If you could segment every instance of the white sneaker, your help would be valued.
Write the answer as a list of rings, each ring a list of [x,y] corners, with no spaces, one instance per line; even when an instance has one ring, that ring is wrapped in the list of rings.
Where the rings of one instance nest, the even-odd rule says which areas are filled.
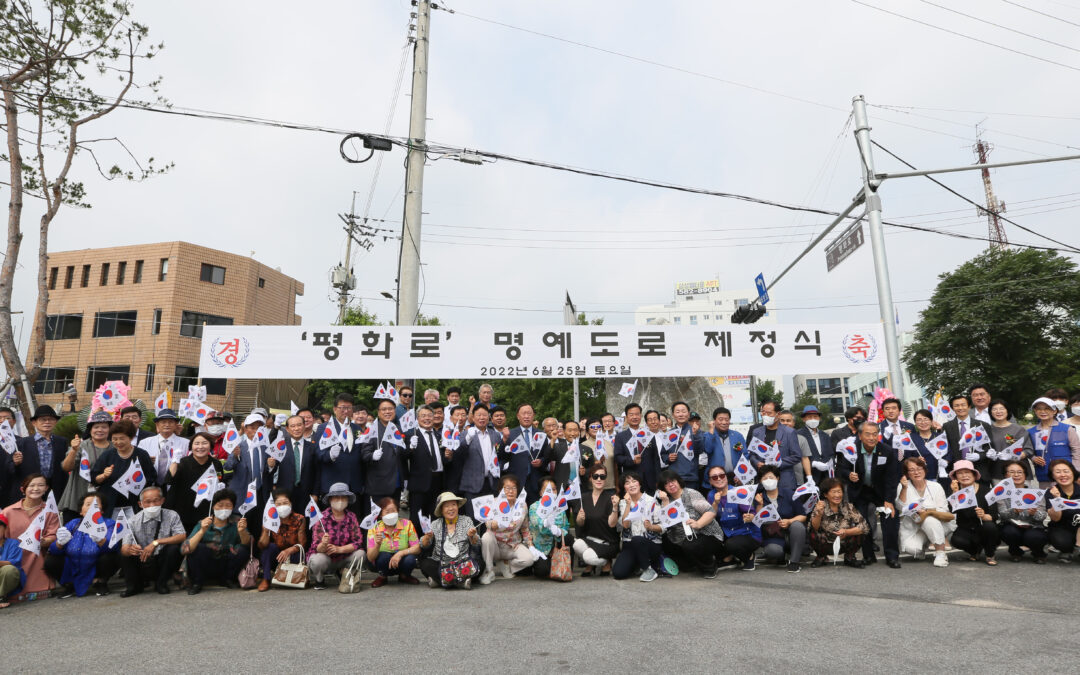
[[[939,551],[935,553],[933,565],[936,567],[943,568],[948,566],[948,559],[946,553],[943,551]]]
[[[653,581],[658,578],[657,572],[650,567],[643,572],[639,577],[639,581],[644,582],[649,582]]]
[[[488,569],[481,575],[479,581],[481,585],[490,585],[495,578],[495,571],[491,569]]]
[[[439,584],[434,578],[430,578],[429,577],[428,582],[429,587],[433,589],[438,588]]]
[[[509,565],[508,561],[500,561],[498,564],[499,572],[503,578],[508,579],[513,578],[513,574]]]

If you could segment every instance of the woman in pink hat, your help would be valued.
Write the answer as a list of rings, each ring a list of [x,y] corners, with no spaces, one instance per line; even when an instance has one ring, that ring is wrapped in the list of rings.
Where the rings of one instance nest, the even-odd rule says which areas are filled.
[[[952,493],[973,486],[976,491],[976,504],[974,508],[961,509],[956,512],[956,528],[950,540],[951,547],[967,552],[970,561],[977,561],[980,552],[985,555],[986,564],[992,566],[996,565],[995,553],[1001,539],[996,518],[996,511],[990,508],[986,500],[988,487],[979,483],[980,473],[969,460],[961,460],[956,462],[950,474]]]

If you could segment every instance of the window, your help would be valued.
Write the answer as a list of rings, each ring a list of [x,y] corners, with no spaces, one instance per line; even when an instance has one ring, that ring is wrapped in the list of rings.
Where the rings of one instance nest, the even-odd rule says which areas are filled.
[[[809,393],[817,395],[817,380],[810,379],[806,381],[806,389]]]
[[[82,314],[69,314],[67,315],[53,315],[47,316],[46,323],[46,340],[80,339],[81,335]]]
[[[81,282],[81,287],[85,288],[88,287],[90,276],[91,269],[91,265],[83,265],[82,271]]]
[[[831,394],[835,395],[841,393],[841,378],[823,378],[818,381],[819,390],[821,395]]]
[[[203,325],[233,325],[233,319],[228,317],[223,317],[193,312],[183,311],[180,329],[181,336],[201,338],[202,334]],[[177,389],[180,391],[186,391],[186,389]]]
[[[710,319],[710,315],[709,314],[705,314],[704,316],[703,314],[703,320],[707,321]]]
[[[646,325],[654,325],[655,323],[655,318],[651,317],[647,318],[646,319]]]
[[[208,282],[219,285],[223,285],[225,276],[225,268],[204,263],[201,266],[200,281]]]
[[[674,323],[677,324],[681,324],[681,317],[679,316],[675,316],[674,319]]]
[[[100,286],[105,286],[107,285],[110,268],[110,263],[102,263],[100,279]]]
[[[143,270],[144,262],[143,260],[137,260],[135,263],[135,268],[132,283],[137,284],[141,283]]]
[[[116,281],[117,285],[122,285],[124,282],[126,274],[127,263],[126,261],[122,261],[118,263],[117,270],[117,274]]]
[[[33,388],[34,394],[61,394],[69,387],[73,385],[74,375],[75,371],[74,367],[64,367],[62,368],[44,368],[40,371],[37,379],[34,384]]]
[[[74,266],[67,266],[65,271],[65,275],[64,288],[67,289],[73,288],[72,287],[74,272]]]
[[[173,387],[173,391],[186,392],[189,386],[194,386],[198,384],[198,368],[191,366],[176,366]],[[209,395],[209,388],[207,392]]]
[[[260,277],[258,280],[258,288],[264,288],[265,286],[265,279]]]
[[[110,337],[131,336],[135,334],[137,311],[125,311],[123,312],[100,312],[96,314],[93,337]]]
[[[161,324],[162,320],[162,309],[158,308],[153,311],[153,318],[151,332],[152,335],[156,335],[160,333]]]
[[[208,395],[219,395],[224,396],[226,393],[227,380],[223,378],[204,378],[202,381],[202,385],[206,387]]]
[[[153,387],[155,374],[155,364],[152,363],[147,365],[146,370],[144,391],[150,392],[153,391]]]
[[[130,367],[126,365],[112,365],[108,366],[92,366],[87,369],[86,392],[93,392],[105,382],[113,380],[121,380],[127,383],[130,373]]]
[[[696,315],[692,315],[689,317],[690,325],[697,325],[698,321]]]
[[[162,282],[166,281],[167,275],[168,273],[169,261],[168,257],[160,259],[159,272],[159,281]]]
[[[51,267],[49,274],[48,286],[49,290],[55,290],[58,273],[58,267]]]

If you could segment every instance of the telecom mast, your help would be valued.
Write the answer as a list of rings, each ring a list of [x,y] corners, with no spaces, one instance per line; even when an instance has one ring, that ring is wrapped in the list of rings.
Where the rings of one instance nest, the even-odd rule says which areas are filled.
[[[986,196],[986,206],[977,208],[978,215],[986,215],[988,222],[989,247],[1001,249],[1008,247],[1008,241],[1003,222],[998,215],[1006,211],[1006,206],[1004,202],[999,202],[994,193],[989,170],[988,168],[982,168],[981,173]],[[977,127],[977,141],[973,148],[978,164],[987,164],[988,157],[993,148],[990,144],[979,138],[979,132]]]

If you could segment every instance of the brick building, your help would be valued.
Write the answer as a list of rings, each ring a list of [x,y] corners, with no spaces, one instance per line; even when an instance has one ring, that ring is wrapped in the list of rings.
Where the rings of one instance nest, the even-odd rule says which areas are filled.
[[[198,358],[203,325],[299,325],[302,318],[295,313],[297,296],[304,295],[304,284],[253,259],[185,242],[173,242],[49,253],[47,279],[50,290],[46,326],[35,325],[33,331],[46,330],[44,367],[33,388],[39,402],[68,409],[69,397],[63,392],[74,385],[78,408],[87,405],[97,387],[106,380],[123,379],[131,388],[129,399],[141,399],[149,405],[166,387],[185,394],[189,385],[199,383]],[[200,382],[207,386],[208,404],[216,409],[246,411],[258,402],[287,409],[289,398],[296,398],[303,385],[288,386],[268,381],[208,379]]]

